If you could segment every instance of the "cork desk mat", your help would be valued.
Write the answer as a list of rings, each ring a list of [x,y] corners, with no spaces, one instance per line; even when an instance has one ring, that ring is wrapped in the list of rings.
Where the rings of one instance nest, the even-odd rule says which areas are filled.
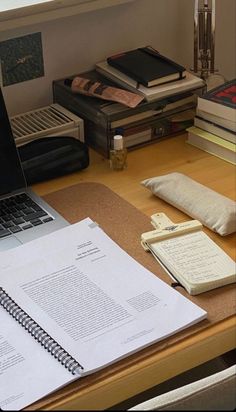
[[[145,252],[141,246],[140,241],[140,237],[141,233],[151,230],[150,219],[144,214],[114,192],[104,185],[99,183],[79,183],[75,185],[44,196],[45,200],[67,219],[70,223],[74,223],[84,218],[89,217],[100,225],[102,229],[130,255],[164,281],[170,285],[171,279],[150,253]],[[229,317],[236,313],[235,285],[229,285],[194,296],[189,295],[181,286],[176,289],[188,298],[207,311],[208,315],[207,319],[157,343],[152,345],[105,369],[82,379],[79,384],[75,382],[69,386],[72,392],[86,384],[85,381],[90,382],[120,370],[141,360],[148,356],[181,340],[188,336]],[[53,400],[53,394],[49,399]]]

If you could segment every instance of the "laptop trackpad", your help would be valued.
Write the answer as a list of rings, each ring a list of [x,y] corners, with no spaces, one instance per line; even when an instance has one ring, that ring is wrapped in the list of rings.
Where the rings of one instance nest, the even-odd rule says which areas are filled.
[[[11,236],[3,239],[0,239],[0,251],[1,251],[13,248],[22,244],[15,236]]]

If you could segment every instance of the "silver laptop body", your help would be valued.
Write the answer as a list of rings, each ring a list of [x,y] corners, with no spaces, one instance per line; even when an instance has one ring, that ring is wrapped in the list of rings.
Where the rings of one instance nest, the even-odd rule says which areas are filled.
[[[19,155],[17,150],[3,96],[1,88],[0,89],[0,252],[27,242],[61,228],[69,224],[62,216],[51,207],[40,197],[34,193],[32,189],[27,186]],[[15,204],[15,199],[20,199],[20,207],[22,211],[18,212],[18,205]]]

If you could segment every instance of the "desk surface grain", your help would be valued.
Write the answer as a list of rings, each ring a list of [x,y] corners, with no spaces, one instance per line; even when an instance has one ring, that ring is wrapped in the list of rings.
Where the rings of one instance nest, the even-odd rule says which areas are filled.
[[[168,139],[158,143],[128,152],[128,168],[120,172],[110,170],[108,160],[90,150],[90,166],[85,170],[60,178],[34,185],[33,189],[39,194],[50,198],[50,193],[83,182],[93,182],[102,183],[126,200],[149,217],[154,213],[160,211],[165,212],[173,222],[179,222],[189,220],[188,216],[152,195],[149,191],[140,184],[143,179],[176,171],[183,173],[216,191],[232,199],[236,197],[236,183],[235,166],[191,146],[185,142],[187,135],[186,134]],[[138,361],[126,361],[111,370],[107,368],[102,373],[96,374],[66,387],[33,405],[30,409],[59,410],[86,410],[97,409],[103,410],[176,375],[234,348],[236,344],[235,315],[216,323],[179,341],[174,342],[166,347],[164,345],[161,350],[148,352],[148,356],[141,356]],[[235,246],[236,234],[222,237],[204,228],[207,234],[235,260]]]
[[[93,182],[102,183],[133,205],[149,217],[154,213],[159,212],[165,212],[173,222],[179,222],[191,219],[191,218],[172,206],[151,194],[150,191],[143,187],[140,183],[144,179],[173,172],[178,172],[183,173],[202,184],[232,199],[236,200],[236,177],[235,166],[229,163],[192,146],[186,143],[187,134],[166,139],[157,143],[128,152],[128,168],[122,171],[112,171],[109,166],[109,161],[90,149],[90,164],[88,168],[75,173],[45,182],[39,183],[33,186],[34,190],[40,195],[44,195],[75,184],[81,182]],[[222,237],[205,228],[206,233],[235,260],[236,256],[235,249],[236,239],[236,234]]]

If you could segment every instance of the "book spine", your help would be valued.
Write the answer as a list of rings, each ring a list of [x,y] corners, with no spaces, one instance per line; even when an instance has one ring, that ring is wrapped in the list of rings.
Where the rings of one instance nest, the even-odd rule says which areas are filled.
[[[39,343],[55,358],[67,369],[74,375],[82,372],[83,367],[56,342],[46,331],[25,312],[0,286],[0,304],[21,326]]]

